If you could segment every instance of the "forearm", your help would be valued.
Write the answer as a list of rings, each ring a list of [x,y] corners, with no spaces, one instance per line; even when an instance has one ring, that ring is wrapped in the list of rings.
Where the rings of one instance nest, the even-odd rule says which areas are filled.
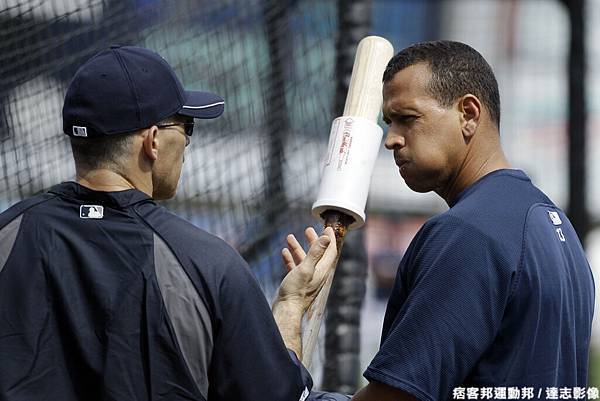
[[[304,312],[301,307],[287,302],[279,302],[277,299],[273,304],[272,310],[274,318],[286,346],[288,348],[296,353],[298,359],[302,360],[302,342],[301,331],[302,317]]]
[[[384,384],[373,381],[371,381],[367,386],[361,389],[352,397],[351,401],[419,401],[417,398],[403,391]]]

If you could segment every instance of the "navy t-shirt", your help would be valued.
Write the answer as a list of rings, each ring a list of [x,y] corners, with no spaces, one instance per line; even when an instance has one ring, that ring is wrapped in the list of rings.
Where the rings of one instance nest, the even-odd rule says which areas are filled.
[[[503,387],[534,388],[535,397],[545,398],[547,387],[586,387],[588,356],[594,300],[594,286],[591,271],[578,237],[566,216],[520,170],[498,170],[487,175],[462,192],[448,211],[427,221],[414,238],[401,262],[385,316],[380,349],[364,374],[368,380],[380,382],[405,391],[422,400],[452,399],[455,387]]]

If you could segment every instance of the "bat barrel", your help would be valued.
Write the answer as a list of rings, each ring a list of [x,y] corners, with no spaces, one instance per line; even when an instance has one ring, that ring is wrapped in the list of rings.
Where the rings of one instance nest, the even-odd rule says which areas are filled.
[[[393,55],[393,47],[385,38],[370,36],[361,40],[358,46],[343,115],[333,121],[328,148],[324,162],[323,176],[316,202],[313,204],[312,215],[320,219],[324,211],[334,209],[344,213],[355,219],[348,228],[355,229],[363,225],[365,220],[365,207],[372,173],[383,135],[383,131],[377,122],[382,103],[383,74],[387,64]]]
[[[356,54],[350,83],[346,99],[343,116],[359,116],[370,120],[376,124],[381,107],[383,97],[382,94],[382,81],[383,73],[387,64],[393,55],[393,47],[390,42],[383,38],[375,36],[369,36],[362,39],[359,43]]]

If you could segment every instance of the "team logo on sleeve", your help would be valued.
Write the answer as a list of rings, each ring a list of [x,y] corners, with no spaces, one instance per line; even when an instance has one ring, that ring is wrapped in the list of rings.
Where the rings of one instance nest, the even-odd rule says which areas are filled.
[[[310,394],[310,393],[307,387],[305,387],[300,397],[299,401],[305,401],[306,399]]]
[[[80,208],[80,218],[89,219],[102,219],[104,210],[103,206],[95,205],[81,205]]]
[[[558,213],[553,211],[548,211],[548,212],[550,219],[554,225],[561,225],[562,223],[561,219]]]

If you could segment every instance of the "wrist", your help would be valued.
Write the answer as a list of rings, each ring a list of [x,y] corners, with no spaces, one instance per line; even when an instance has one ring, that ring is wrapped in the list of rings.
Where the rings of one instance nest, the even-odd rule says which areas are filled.
[[[305,309],[301,302],[299,302],[296,300],[284,299],[280,299],[278,296],[273,303],[272,308],[273,316],[277,315],[285,318],[286,321],[301,321],[305,311]]]
[[[302,324],[302,318],[304,311],[299,307],[297,303],[276,300],[273,305],[272,310],[274,319],[277,325],[286,346],[288,348],[295,352],[300,360],[302,357],[301,328]]]

